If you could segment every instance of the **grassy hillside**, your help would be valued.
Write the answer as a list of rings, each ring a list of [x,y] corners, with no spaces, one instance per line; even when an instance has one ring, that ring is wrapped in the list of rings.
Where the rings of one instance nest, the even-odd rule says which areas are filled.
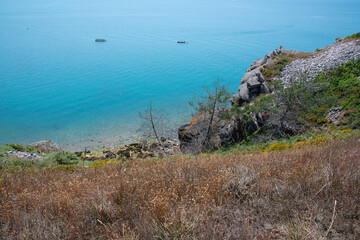
[[[262,128],[249,135],[245,132],[245,137],[240,143],[224,146],[212,153],[193,156],[181,155],[163,159],[151,158],[139,159],[133,154],[114,154],[114,149],[104,149],[90,154],[65,152],[45,153],[39,149],[19,144],[7,144],[0,147],[0,239],[259,239],[360,239],[360,81],[360,59],[322,73],[314,79],[300,79],[285,87],[274,80],[269,86],[276,94],[261,95],[249,104],[245,103],[241,106],[234,105],[228,112],[233,117],[242,117],[244,124],[256,112],[262,112],[265,121]],[[284,55],[273,65],[261,70],[268,78],[274,77],[293,59],[311,56],[307,53],[303,55]],[[338,107],[342,109],[337,121],[329,121],[326,116],[330,110]],[[12,155],[8,151],[33,153],[31,160]],[[356,34],[349,39],[357,38]]]
[[[327,239],[360,239],[360,233],[360,140],[358,135],[343,131],[344,140],[310,142],[291,147],[244,153],[230,153],[223,155],[178,156],[162,160],[156,159],[121,161],[107,161],[99,162],[90,168],[77,167],[73,168],[34,168],[11,172],[1,171],[0,190],[0,235],[2,239],[255,239]]]

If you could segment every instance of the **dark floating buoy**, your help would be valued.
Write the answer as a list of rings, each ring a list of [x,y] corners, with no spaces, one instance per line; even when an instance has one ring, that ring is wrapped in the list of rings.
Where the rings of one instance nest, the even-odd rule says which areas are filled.
[[[95,39],[95,42],[106,42],[106,40],[104,39]]]
[[[189,43],[186,41],[177,41],[177,43],[182,44]]]

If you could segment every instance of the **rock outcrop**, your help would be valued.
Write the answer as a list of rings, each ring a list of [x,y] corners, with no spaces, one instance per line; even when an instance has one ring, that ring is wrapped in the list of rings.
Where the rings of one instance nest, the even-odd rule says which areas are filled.
[[[92,153],[86,149],[86,152],[76,152],[75,154],[82,158],[83,160],[92,161],[104,159],[131,159],[153,157],[157,157],[161,158],[166,157],[161,146],[158,142],[147,143],[147,142],[133,143],[117,149],[106,149],[96,152]],[[176,140],[163,138],[162,136],[161,141],[168,155],[175,155],[180,153],[179,148],[179,144]]]
[[[233,97],[232,102],[233,103],[237,103],[240,105],[244,102],[251,102],[253,98],[254,97],[269,92],[267,88],[264,83],[264,78],[262,74],[259,70],[258,68],[255,69],[250,71],[245,74],[241,81],[241,85],[240,86],[237,94]]]
[[[279,49],[277,49],[273,50],[273,51],[266,54],[264,58],[260,59],[258,59],[252,63],[250,68],[247,69],[247,72],[250,72],[255,69],[259,68],[264,65],[269,65],[273,63],[274,63],[274,57],[276,57],[282,54],[283,53],[289,51],[282,46],[281,45]]]
[[[295,80],[304,75],[308,78],[313,78],[317,77],[320,73],[328,69],[336,67],[349,61],[358,59],[360,56],[360,40],[353,40],[351,41],[338,41],[324,49],[325,51],[314,56],[308,59],[299,59],[287,64],[281,73],[281,77],[275,78],[286,84],[288,83],[290,79],[295,79]]]
[[[37,155],[39,154],[26,152],[14,151],[7,151],[5,154],[7,155],[16,157],[22,159],[34,160],[38,159],[42,159],[44,157]]]
[[[259,122],[261,125],[261,116],[256,114],[251,121],[245,121],[242,119],[237,119],[235,118],[227,120],[223,120],[215,117],[212,129],[212,133],[210,139],[210,143],[213,147],[218,148],[224,145],[230,144],[241,141],[258,130],[260,127]],[[196,154],[200,152],[207,130],[208,126],[208,118],[201,115],[197,115],[197,116],[193,118],[191,122],[180,127],[178,132],[178,136],[180,143],[180,149],[182,153],[189,154]]]
[[[262,66],[267,65],[274,63],[274,58],[278,56],[287,51],[284,47],[280,46],[280,48],[273,51],[265,55],[264,59],[258,59],[252,63],[250,68],[248,68],[246,73],[241,80],[241,84],[236,95],[231,100],[232,104],[238,103],[240,105],[245,102],[252,102],[253,98],[261,94],[264,94],[269,92],[268,88],[266,87],[264,77],[261,72],[260,69]]]
[[[41,152],[46,153],[50,153],[57,152],[63,150],[55,143],[54,143],[50,140],[43,140],[45,141],[41,141],[30,144],[30,146],[32,146],[34,147]]]
[[[264,58],[254,61],[241,80],[241,84],[236,95],[234,95],[231,101],[232,105],[236,103],[241,106],[244,102],[251,102],[255,96],[269,92],[263,75],[262,74],[263,70],[278,63],[281,55],[285,53],[292,56],[291,60],[301,58],[288,63],[285,67],[280,69],[280,76],[271,78],[270,80],[280,80],[285,86],[291,78],[292,80],[304,75],[308,78],[314,78],[328,69],[344,64],[349,61],[358,59],[360,56],[360,40],[346,40],[338,38],[335,43],[321,50],[311,53],[304,54],[300,52],[287,50],[282,47],[266,54]],[[243,121],[243,119],[221,120],[216,120],[216,131],[212,132],[211,143],[214,147],[218,147],[235,142],[239,142],[256,131],[264,125],[268,118],[258,114],[253,117],[251,121]],[[180,148],[183,153],[194,153],[195,146],[199,144],[199,139],[203,139],[206,131],[206,127],[204,127],[206,120],[200,116],[196,116],[191,122],[180,127],[178,132],[180,143]],[[330,111],[327,120],[336,123],[341,119],[346,117],[346,113],[341,113],[341,108],[337,108]],[[287,128],[286,132],[294,132],[292,128],[286,125],[282,128]]]
[[[339,107],[331,109],[326,117],[326,118],[329,122],[333,122],[335,125],[339,123],[340,117],[342,111],[342,107]]]

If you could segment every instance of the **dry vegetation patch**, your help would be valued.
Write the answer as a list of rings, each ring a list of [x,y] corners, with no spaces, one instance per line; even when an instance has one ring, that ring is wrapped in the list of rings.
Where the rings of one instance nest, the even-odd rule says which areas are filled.
[[[348,139],[341,141],[336,141],[319,146],[308,146],[277,152],[252,154],[217,156],[202,155],[195,157],[181,156],[159,161],[141,160],[117,164],[107,164],[99,167],[88,169],[79,168],[72,172],[67,171],[41,170],[31,173],[2,175],[0,185],[0,235],[2,239],[255,239],[360,239],[360,143],[358,139]],[[337,203],[334,219],[333,216],[335,199]]]

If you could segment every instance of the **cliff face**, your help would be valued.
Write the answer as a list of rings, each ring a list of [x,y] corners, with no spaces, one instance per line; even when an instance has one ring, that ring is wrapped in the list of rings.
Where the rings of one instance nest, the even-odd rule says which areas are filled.
[[[343,64],[349,61],[359,59],[360,55],[360,39],[353,39],[349,40],[337,39],[337,42],[323,49],[319,49],[312,53],[307,53],[287,50],[281,47],[265,55],[264,59],[258,59],[252,64],[243,77],[237,94],[233,96],[231,103],[241,105],[246,102],[251,102],[253,98],[262,94],[270,93],[268,84],[275,80],[277,80],[286,86],[292,78],[294,80],[304,77],[306,79],[312,79],[319,75],[320,73]],[[217,130],[213,132],[212,142],[216,148],[223,145],[241,141],[249,135],[260,129],[266,119],[266,115],[254,114],[251,119],[233,118],[231,120],[223,121],[219,120]],[[183,152],[188,153],[192,152],[192,148],[196,145],[201,137],[203,131],[205,131],[203,125],[204,119],[197,119],[179,128],[179,133],[180,147]]]

